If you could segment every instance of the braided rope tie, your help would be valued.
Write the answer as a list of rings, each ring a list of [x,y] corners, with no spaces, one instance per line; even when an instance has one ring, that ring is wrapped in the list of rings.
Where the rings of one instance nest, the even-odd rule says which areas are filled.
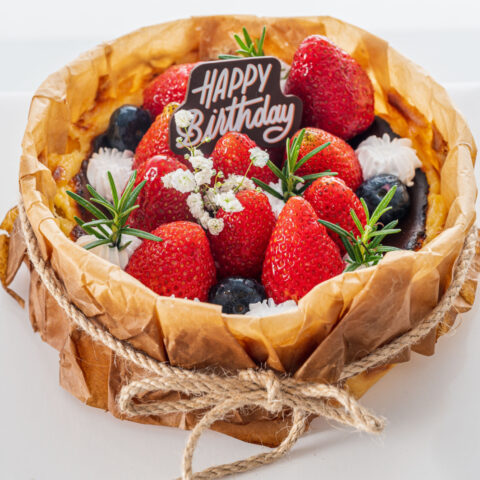
[[[373,415],[342,388],[332,385],[304,382],[289,377],[279,378],[273,371],[246,369],[235,375],[223,376],[197,371],[184,370],[156,360],[117,339],[104,329],[96,325],[77,308],[68,298],[64,287],[49,264],[43,260],[36,237],[27,216],[22,202],[19,203],[19,216],[29,258],[46,288],[77,327],[85,332],[95,341],[104,345],[121,357],[142,368],[149,376],[123,386],[117,398],[117,404],[121,413],[127,416],[142,416],[206,411],[189,436],[183,455],[182,480],[219,478],[236,473],[244,472],[272,462],[287,453],[305,431],[308,417],[312,415],[321,416],[369,433],[380,433],[384,427],[384,420]],[[286,409],[292,410],[291,426],[287,436],[278,447],[267,452],[228,464],[215,466],[194,474],[192,470],[193,455],[201,434],[216,422],[225,419],[235,411],[247,406],[261,408],[273,414],[277,414]],[[416,344],[433,330],[451,307],[463,284],[475,253],[477,229],[473,228],[467,237],[456,267],[452,282],[437,306],[415,328],[363,358],[346,366],[340,376],[339,385],[347,379],[374,367],[387,363],[406,348]],[[189,397],[171,401],[154,401],[139,404],[138,396],[150,392],[167,392],[177,391]]]

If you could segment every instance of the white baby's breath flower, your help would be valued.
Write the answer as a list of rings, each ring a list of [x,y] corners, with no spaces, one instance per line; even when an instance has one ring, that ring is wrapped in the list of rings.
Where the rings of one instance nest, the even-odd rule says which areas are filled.
[[[205,169],[213,169],[213,161],[209,158],[207,158],[200,152],[190,157],[189,160],[193,168],[202,170]]]
[[[243,210],[243,207],[239,200],[236,197],[233,191],[229,191],[224,193],[219,193],[215,195],[215,204],[226,212],[232,213],[235,212],[239,212]]]
[[[188,128],[193,120],[194,116],[189,110],[178,110],[174,115],[176,124],[179,128],[184,129]]]
[[[204,207],[204,203],[202,197],[200,193],[191,193],[187,198],[187,204],[192,215],[195,219],[200,219],[205,212]]]
[[[362,142],[360,144],[355,151],[362,169],[363,176],[365,180],[380,174],[392,174],[396,176],[404,183],[408,186],[412,186],[415,173],[415,169],[421,167],[421,162],[418,157],[410,139],[406,138],[400,138],[390,139],[389,134],[384,134],[383,137],[371,136]]]
[[[210,218],[207,223],[208,231],[213,235],[218,235],[223,230],[224,226],[224,220],[221,218]]]
[[[211,179],[215,174],[215,170],[211,169],[203,169],[201,170],[200,170],[194,174],[195,180],[198,186],[206,184],[210,184]]]
[[[267,152],[263,150],[258,147],[254,147],[249,150],[250,156],[250,160],[252,161],[253,165],[262,168],[266,166],[269,160],[269,156]]]
[[[163,176],[162,179],[163,184],[168,188],[173,188],[180,192],[185,193],[191,192],[196,189],[196,184],[195,179],[193,173],[187,170],[178,169],[173,172],[171,172]]]
[[[244,190],[254,190],[256,187],[254,183],[251,179],[247,178],[244,179],[244,177],[240,175],[231,174],[223,183],[220,188],[220,192],[227,192],[235,189],[241,184],[239,191]]]
[[[216,191],[212,188],[209,188],[204,192],[203,199],[206,210],[214,211],[216,206],[215,201]]]
[[[208,229],[208,223],[211,218],[212,218],[209,214],[208,212],[204,212],[198,220],[203,228],[206,229]]]
[[[120,151],[116,149],[104,148],[100,148],[98,152],[94,153],[88,161],[87,174],[87,178],[88,182],[98,193],[111,202],[113,198],[110,184],[108,179],[107,172],[111,172],[117,191],[120,195],[132,173],[133,158],[134,154],[130,150]]]

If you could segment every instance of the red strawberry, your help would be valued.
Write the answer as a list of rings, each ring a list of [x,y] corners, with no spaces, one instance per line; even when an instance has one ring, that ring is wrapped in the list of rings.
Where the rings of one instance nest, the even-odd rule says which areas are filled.
[[[172,102],[182,103],[185,99],[188,82],[191,71],[198,63],[188,63],[186,64],[174,65],[170,67],[152,81],[145,89],[143,93],[144,102],[143,103],[143,108],[149,111],[154,118],[161,113],[166,105]]]
[[[228,132],[218,140],[211,155],[214,169],[222,171],[226,178],[231,174],[244,175],[248,168],[251,162],[250,157],[250,149],[257,147],[256,143],[245,134],[234,132]],[[275,182],[278,180],[268,166],[261,168],[252,165],[248,172],[248,178],[256,177],[266,183]]]
[[[146,240],[135,250],[125,270],[159,295],[193,299],[197,298],[201,301],[207,300],[209,290],[216,282],[215,266],[206,234],[198,224],[184,221],[180,221],[163,225],[155,229],[152,233],[162,238],[161,242]]]
[[[337,172],[339,177],[353,190],[357,189],[363,181],[362,170],[354,151],[345,141],[323,130],[314,128],[306,128],[305,134],[300,148],[299,155],[300,159],[314,149],[327,142],[331,142],[331,144],[315,155],[299,168],[295,175],[302,176],[321,172],[329,169],[333,172]],[[295,135],[295,138],[299,135],[298,131]]]
[[[165,187],[162,180],[162,176],[179,169],[188,170],[185,166],[176,160],[165,156],[156,156],[151,158],[142,164],[138,171],[135,186],[144,180],[148,180],[141,191],[135,203],[141,206],[133,211],[129,219],[129,223],[132,227],[147,231],[151,231],[162,224],[180,220],[194,220],[187,205],[186,200],[189,194],[180,192],[172,188]]]
[[[363,226],[366,224],[366,216],[360,200],[352,190],[346,186],[345,182],[339,178],[328,176],[319,178],[312,183],[304,193],[304,197],[312,206],[317,214],[318,218],[337,224],[344,229],[358,235],[358,230],[350,214],[350,210],[353,209],[358,217]],[[337,234],[332,231],[328,230],[328,234],[332,237],[340,248],[341,252],[345,254],[345,249],[342,242]]]
[[[220,277],[237,276],[248,278],[256,278],[261,272],[265,253],[275,222],[275,218],[266,194],[256,191],[244,191],[239,192],[236,197],[243,206],[243,210],[238,212],[225,212],[222,208],[218,211],[216,217],[224,220],[224,229],[217,235],[209,235],[213,255],[217,265],[217,269]]]
[[[289,75],[287,80],[285,93],[297,95],[303,102],[303,124],[321,128],[346,140],[351,138],[365,130],[374,121],[374,92],[372,84],[368,76],[355,59],[338,47],[325,37],[320,35],[312,35],[304,40],[296,51]]]
[[[156,155],[166,155],[185,163],[185,160],[183,156],[171,152],[169,144],[169,122],[175,110],[179,105],[175,103],[169,103],[147,131],[136,148],[133,168],[138,169],[140,165],[150,158]]]
[[[304,199],[300,197],[291,197],[279,216],[268,246],[263,267],[262,281],[267,293],[277,304],[291,299],[298,301],[318,284],[341,273],[345,268],[337,246],[320,223],[311,205]]]

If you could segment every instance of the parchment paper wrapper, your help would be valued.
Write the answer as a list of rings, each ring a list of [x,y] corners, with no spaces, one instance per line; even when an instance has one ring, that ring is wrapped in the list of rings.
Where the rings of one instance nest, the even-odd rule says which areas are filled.
[[[20,169],[20,187],[26,210],[42,250],[63,282],[73,303],[120,339],[125,340],[153,357],[186,368],[220,368],[232,370],[263,365],[308,381],[335,382],[344,365],[365,355],[415,326],[431,310],[447,287],[464,239],[474,222],[476,190],[473,167],[476,151],[471,133],[460,114],[453,107],[445,91],[420,68],[394,51],[386,42],[358,28],[328,17],[297,18],[203,17],[148,27],[93,49],[48,78],[33,97],[23,145]],[[411,138],[421,158],[430,183],[428,223],[435,230],[421,250],[389,253],[378,266],[341,275],[319,285],[301,300],[298,313],[260,318],[222,314],[218,306],[158,296],[123,271],[74,244],[61,230],[66,209],[75,207],[64,202],[58,176],[65,175],[67,188],[73,172],[54,170],[59,158],[77,172],[83,159],[87,158],[92,138],[106,129],[110,112],[124,103],[141,103],[141,90],[152,78],[173,63],[210,59],[233,50],[232,34],[246,26],[252,35],[258,35],[263,25],[267,25],[266,53],[291,63],[296,47],[308,34],[325,34],[359,61],[370,77],[375,89],[376,113],[388,120],[397,133]],[[36,273],[32,271],[29,303],[31,323],[44,340],[60,351],[60,384],[87,404],[106,409],[119,416],[114,399],[121,386],[142,373],[72,327],[52,298],[47,294]],[[260,411],[238,414],[228,422],[217,422],[215,429],[247,441],[276,446],[285,434],[288,415],[273,419]],[[24,246],[16,224],[10,240],[10,256],[5,283],[9,284],[23,256]],[[474,270],[443,329],[452,324],[457,312],[470,308],[475,290]],[[385,366],[351,380],[348,385],[358,397],[391,367]],[[193,414],[144,418],[137,421],[189,428],[196,422]],[[432,354],[438,331],[414,348],[422,354]],[[409,350],[395,361],[409,360]]]

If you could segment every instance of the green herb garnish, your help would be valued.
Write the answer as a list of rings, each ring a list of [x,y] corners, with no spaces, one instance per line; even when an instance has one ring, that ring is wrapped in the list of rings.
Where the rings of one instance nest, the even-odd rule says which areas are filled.
[[[242,30],[244,37],[243,41],[240,36],[236,34],[234,36],[235,41],[236,41],[240,48],[235,52],[239,55],[229,55],[227,54],[219,55],[219,59],[223,60],[230,59],[237,59],[240,57],[258,57],[265,56],[263,49],[266,31],[266,27],[264,25],[260,38],[254,40],[253,42],[245,26]]]
[[[302,129],[297,137],[292,140],[289,137],[286,142],[286,149],[287,157],[281,170],[269,160],[267,165],[272,171],[282,182],[282,193],[279,193],[268,185],[256,178],[252,178],[252,181],[261,188],[277,198],[287,201],[291,197],[301,195],[308,187],[312,182],[318,178],[326,176],[337,176],[336,172],[327,171],[301,176],[296,175],[297,170],[315,155],[330,145],[330,141],[314,149],[300,159],[298,158],[300,149],[306,130]]]
[[[82,207],[94,216],[95,220],[85,222],[76,216],[74,217],[76,222],[87,234],[95,236],[97,240],[91,242],[83,247],[88,250],[101,245],[108,245],[111,247],[116,247],[121,251],[132,242],[122,243],[122,236],[124,234],[155,241],[162,241],[162,239],[150,233],[138,229],[130,228],[127,223],[129,216],[140,205],[135,205],[136,199],[147,181],[144,180],[134,188],[137,173],[135,170],[130,177],[122,195],[119,197],[113,178],[110,172],[107,173],[112,193],[113,203],[110,202],[102,196],[90,185],[85,186],[92,196],[89,201],[73,192],[69,191],[65,192]],[[95,204],[101,206],[104,210],[99,209]]]
[[[366,204],[363,198],[360,199],[365,212],[367,221],[365,225],[362,225],[358,217],[353,209],[350,210],[350,214],[355,224],[359,235],[355,235],[351,232],[345,230],[336,224],[323,220],[317,220],[323,225],[339,235],[342,242],[349,256],[347,260],[348,265],[346,271],[353,271],[362,266],[370,266],[377,265],[386,252],[399,250],[398,248],[389,246],[383,246],[381,243],[386,236],[392,234],[398,233],[402,230],[394,227],[398,225],[398,220],[394,220],[384,226],[379,222],[380,217],[393,207],[388,206],[396,191],[397,187],[395,185],[382,199],[371,216],[370,215]]]

